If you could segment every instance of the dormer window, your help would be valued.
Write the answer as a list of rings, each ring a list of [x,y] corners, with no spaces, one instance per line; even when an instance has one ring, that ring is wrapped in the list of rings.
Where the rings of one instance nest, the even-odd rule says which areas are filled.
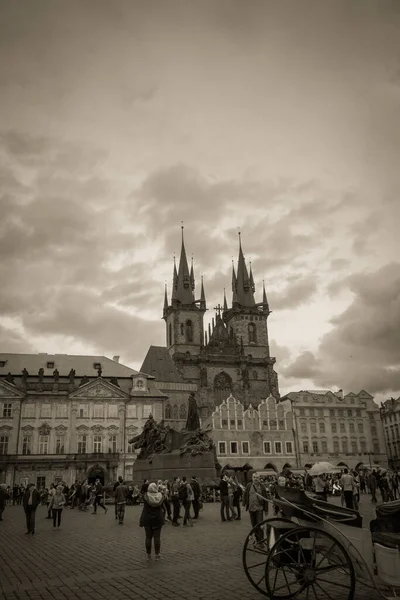
[[[46,368],[50,369],[54,369],[55,363],[53,362],[47,362],[46,367]]]
[[[144,387],[144,383],[142,379],[138,379],[136,382],[136,387],[142,389]]]
[[[7,363],[7,361],[0,361],[0,367],[5,367]]]
[[[93,366],[95,370],[97,370],[101,369],[101,363],[94,363]]]

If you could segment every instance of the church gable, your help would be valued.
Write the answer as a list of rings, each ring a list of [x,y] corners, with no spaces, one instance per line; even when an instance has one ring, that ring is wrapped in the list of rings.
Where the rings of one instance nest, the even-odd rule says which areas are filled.
[[[114,385],[102,379],[98,379],[82,386],[76,391],[68,395],[72,399],[76,398],[83,399],[91,399],[95,398],[102,399],[121,399],[126,400],[129,396]]]

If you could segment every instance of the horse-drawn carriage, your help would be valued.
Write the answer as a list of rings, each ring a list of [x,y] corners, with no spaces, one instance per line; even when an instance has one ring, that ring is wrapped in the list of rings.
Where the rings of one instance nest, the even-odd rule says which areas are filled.
[[[316,499],[305,491],[278,488],[273,503],[279,511],[277,516],[268,518],[252,529],[246,539],[243,550],[243,564],[247,577],[257,590],[272,600],[302,599],[307,600],[352,600],[355,596],[356,584],[363,587],[360,598],[398,598],[395,588],[400,588],[400,500],[376,507],[377,518],[371,522],[369,528],[363,527],[362,518],[358,512]]]

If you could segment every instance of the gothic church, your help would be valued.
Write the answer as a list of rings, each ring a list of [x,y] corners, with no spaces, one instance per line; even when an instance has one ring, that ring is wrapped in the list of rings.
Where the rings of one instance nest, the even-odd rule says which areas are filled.
[[[163,316],[166,326],[166,347],[151,346],[140,371],[155,377],[157,387],[170,396],[165,411],[165,419],[182,420],[178,406],[187,401],[188,391],[195,391],[202,419],[211,415],[215,407],[231,394],[245,406],[258,406],[261,400],[271,395],[279,399],[278,377],[274,369],[275,358],[270,357],[267,320],[270,312],[264,285],[261,303],[254,299],[255,287],[251,266],[247,268],[239,236],[239,253],[237,271],[232,264],[232,299],[230,308],[224,293],[223,306],[217,308],[208,331],[204,331],[204,316],[207,309],[203,280],[201,280],[200,298],[196,300],[193,262],[189,271],[182,227],[182,238],[179,268],[174,263],[171,302],[165,288]]]

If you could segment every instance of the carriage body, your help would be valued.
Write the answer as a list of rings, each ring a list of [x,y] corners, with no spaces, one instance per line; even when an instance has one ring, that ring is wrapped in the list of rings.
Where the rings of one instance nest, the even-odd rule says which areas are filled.
[[[393,587],[400,586],[400,556],[398,547],[389,548],[370,538],[372,528],[363,527],[362,516],[356,511],[324,502],[303,491],[278,487],[274,504],[281,516],[267,519],[263,524],[263,543],[260,542],[260,531],[254,527],[256,560],[264,574],[262,578],[256,577],[251,565],[245,564],[246,573],[253,585],[263,594],[273,600],[287,600],[294,598],[341,600],[350,600],[354,598],[356,581],[385,599],[397,597]],[[377,509],[377,518],[374,522],[375,534],[381,536],[387,528],[389,514],[392,525],[397,522],[400,529],[400,501],[397,507]],[[249,544],[246,540],[243,558],[249,553]],[[391,591],[384,589],[385,585],[391,587]]]

